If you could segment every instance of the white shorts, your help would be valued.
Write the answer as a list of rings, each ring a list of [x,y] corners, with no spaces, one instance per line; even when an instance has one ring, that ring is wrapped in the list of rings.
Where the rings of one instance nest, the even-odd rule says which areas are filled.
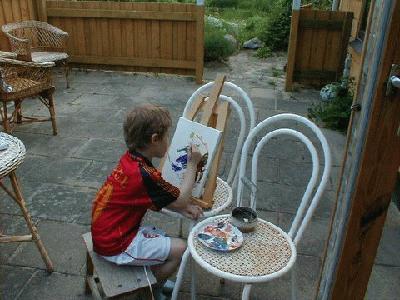
[[[171,239],[165,235],[165,232],[154,227],[140,227],[140,228],[137,234],[125,251],[120,254],[113,256],[103,256],[105,259],[118,265],[150,266],[164,263],[169,255],[171,247]]]

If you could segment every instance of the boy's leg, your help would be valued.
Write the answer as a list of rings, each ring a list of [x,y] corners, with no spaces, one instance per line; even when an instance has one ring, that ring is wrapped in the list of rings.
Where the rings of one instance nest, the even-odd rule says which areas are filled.
[[[170,277],[177,269],[180,264],[183,254],[186,249],[186,243],[184,240],[177,238],[171,238],[171,247],[169,255],[165,263],[159,265],[155,265],[151,266],[151,269],[158,282],[163,281]]]

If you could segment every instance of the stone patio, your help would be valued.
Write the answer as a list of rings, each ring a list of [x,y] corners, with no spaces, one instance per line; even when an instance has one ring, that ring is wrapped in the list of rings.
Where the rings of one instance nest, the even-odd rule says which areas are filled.
[[[52,136],[50,122],[22,125],[14,134],[24,142],[28,153],[24,163],[17,171],[28,207],[55,267],[55,273],[47,274],[35,245],[31,243],[0,244],[0,299],[92,299],[84,293],[85,251],[81,237],[82,233],[89,231],[92,198],[125,149],[122,134],[122,122],[125,113],[132,105],[143,102],[159,103],[169,108],[175,123],[182,112],[187,99],[198,87],[192,78],[174,76],[74,70],[71,75],[71,88],[66,89],[62,74],[56,73],[56,107],[59,136]],[[297,208],[311,170],[311,159],[304,146],[292,138],[279,138],[266,147],[260,160],[258,209],[261,217],[288,230]],[[308,107],[318,99],[318,91],[302,89],[292,93],[282,92],[284,80],[282,69],[285,60],[283,56],[261,61],[253,57],[251,52],[241,52],[225,64],[206,65],[205,81],[213,80],[218,72],[226,73],[229,80],[240,86],[250,95],[255,107],[258,122],[269,116],[283,112],[291,112],[306,116]],[[333,167],[328,187],[298,249],[298,289],[299,299],[313,299],[330,222],[330,217],[334,204],[335,192],[346,136],[330,130],[322,129],[330,144],[333,156]],[[400,293],[400,217],[397,208],[391,205],[370,283],[366,299],[396,299]],[[240,299],[242,285],[227,281],[223,284],[195,265],[198,281],[198,299]],[[0,231],[7,233],[26,234],[26,228],[18,208],[4,193],[0,193]],[[290,299],[290,285],[287,275],[275,282],[254,285],[251,295],[251,299]],[[233,116],[228,123],[229,128],[219,175],[225,179],[228,172],[238,130],[238,119]],[[172,236],[178,236],[178,224],[176,220],[152,211],[146,217],[146,222],[162,227]],[[190,286],[189,271],[186,275],[180,295],[181,299],[190,299]],[[39,115],[46,114],[45,108],[37,103],[27,104],[25,109]],[[295,128],[299,128],[299,124],[289,124]]]

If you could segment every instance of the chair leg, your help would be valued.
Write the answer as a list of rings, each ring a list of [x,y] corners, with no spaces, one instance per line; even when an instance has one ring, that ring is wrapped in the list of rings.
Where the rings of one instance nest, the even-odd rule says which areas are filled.
[[[32,239],[36,244],[44,262],[45,262],[46,266],[48,272],[53,272],[53,265],[43,244],[41,240],[36,227],[33,223],[30,215],[26,207],[25,201],[23,198],[19,184],[16,176],[14,171],[9,174],[9,175],[12,186],[15,194],[15,198],[18,205],[19,205],[25,219],[28,227],[32,235]]]
[[[11,127],[8,119],[7,106],[7,102],[3,102],[3,108],[1,113],[2,119],[4,130],[7,133],[11,133]]]
[[[69,88],[70,88],[69,76],[70,74],[70,67],[67,60],[66,62],[65,60],[64,64],[63,69],[64,67],[64,72],[66,80],[66,87]]]
[[[57,135],[57,127],[56,120],[55,105],[53,96],[53,92],[51,91],[50,90],[47,94],[47,96],[49,103],[49,110],[51,118],[52,125],[53,131],[53,135]]]
[[[196,275],[195,266],[195,262],[193,258],[191,258],[191,300],[196,300]]]
[[[251,286],[252,288],[251,284],[245,284],[245,285],[242,292],[242,300],[249,300],[250,298],[250,296]]]
[[[296,264],[294,264],[291,271],[291,298],[292,300],[296,300],[297,298],[297,286],[296,277]]]
[[[93,276],[94,268],[92,260],[88,252],[87,254],[86,265],[86,269],[85,286],[85,293],[87,294],[91,294],[91,288],[89,283],[88,280],[90,276]]]
[[[171,300],[177,300],[178,292],[179,292],[183,277],[183,274],[190,254],[189,249],[186,249],[182,257],[181,263],[178,271],[177,276],[176,282],[173,290]]]
[[[14,122],[19,124],[22,123],[22,105],[21,101],[14,101],[14,108],[15,106],[14,115]]]

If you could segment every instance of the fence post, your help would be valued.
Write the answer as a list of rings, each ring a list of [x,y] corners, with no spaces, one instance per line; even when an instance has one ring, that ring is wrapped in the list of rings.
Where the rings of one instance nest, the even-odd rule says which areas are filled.
[[[47,7],[46,0],[35,0],[36,4],[37,16],[39,21],[46,22],[47,22]]]
[[[196,59],[196,68],[195,72],[196,76],[196,81],[199,85],[203,82],[203,78],[204,56],[204,0],[197,0],[196,3]]]
[[[296,53],[297,43],[298,29],[299,21],[301,0],[294,0],[292,6],[292,10],[291,25],[289,42],[288,49],[288,57],[286,73],[285,91],[291,91],[293,84],[293,78],[294,68]]]

